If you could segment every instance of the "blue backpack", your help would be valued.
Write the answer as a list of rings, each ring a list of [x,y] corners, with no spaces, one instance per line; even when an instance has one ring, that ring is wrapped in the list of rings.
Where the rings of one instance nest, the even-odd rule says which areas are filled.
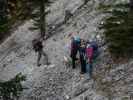
[[[92,41],[91,43],[90,41],[90,44],[93,48],[94,52],[97,51],[98,51],[98,45],[96,41]]]
[[[99,54],[99,50],[98,43],[95,41],[91,41],[90,44],[93,48],[94,52],[93,59],[96,59],[97,58]]]

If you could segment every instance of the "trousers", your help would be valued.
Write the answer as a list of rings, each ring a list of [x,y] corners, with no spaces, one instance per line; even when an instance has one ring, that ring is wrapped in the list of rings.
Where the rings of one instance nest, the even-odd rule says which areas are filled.
[[[92,62],[88,63],[87,62],[86,69],[86,70],[90,77],[92,76],[93,68]]]
[[[47,56],[45,52],[43,50],[39,50],[41,51],[38,51],[38,56],[37,61],[37,65],[40,65],[40,61],[42,57],[42,54],[45,58],[46,56],[46,62],[48,62]]]

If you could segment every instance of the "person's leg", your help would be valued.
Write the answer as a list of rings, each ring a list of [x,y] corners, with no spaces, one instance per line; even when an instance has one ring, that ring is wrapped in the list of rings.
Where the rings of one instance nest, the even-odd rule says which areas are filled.
[[[48,65],[51,63],[48,61],[48,57],[46,53],[42,50],[41,51],[42,54],[45,58],[47,66]]]
[[[75,63],[76,57],[74,56],[76,55],[72,56],[72,67],[74,70],[75,66]]]
[[[86,65],[86,72],[89,73],[90,66],[88,62]]]
[[[42,65],[40,64],[40,60],[42,55],[40,51],[38,51],[38,55],[37,62],[37,66],[38,66]]]
[[[46,54],[42,49],[41,51],[43,56],[48,56]]]
[[[81,74],[84,74],[84,62],[83,57],[80,57],[81,69]]]
[[[83,60],[83,72],[86,73],[86,62],[87,61]]]
[[[93,66],[91,61],[89,65],[90,66],[89,70],[89,74],[91,78],[92,76]]]

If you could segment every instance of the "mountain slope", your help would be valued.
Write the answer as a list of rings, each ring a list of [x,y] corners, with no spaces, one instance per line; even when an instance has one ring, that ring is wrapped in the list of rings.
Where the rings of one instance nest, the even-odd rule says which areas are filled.
[[[28,21],[17,29],[12,36],[7,39],[0,47],[0,66],[1,64],[0,73],[0,80],[8,80],[13,77],[18,73],[21,72],[27,76],[27,80],[23,84],[24,87],[28,87],[28,89],[24,90],[23,94],[21,95],[20,100],[32,100],[36,99],[51,100],[68,100],[66,99],[75,100],[110,100],[114,100],[109,98],[109,95],[105,94],[108,91],[101,90],[104,89],[101,83],[102,83],[101,79],[106,79],[106,74],[104,69],[108,66],[105,64],[111,60],[106,56],[106,52],[102,47],[102,51],[97,61],[94,65],[94,78],[90,80],[86,80],[86,75],[82,78],[80,75],[80,68],[78,64],[76,69],[72,70],[71,66],[65,66],[63,62],[63,56],[69,56],[67,51],[65,49],[65,45],[70,41],[69,34],[72,33],[78,33],[79,36],[84,39],[92,39],[98,31],[98,24],[105,14],[99,12],[95,9],[98,6],[99,2],[91,0],[88,3],[88,4],[80,8],[83,3],[81,0],[70,0],[67,3],[66,0],[56,0],[54,4],[53,4],[51,8],[53,12],[48,16],[47,21],[48,19],[48,24],[56,26],[59,23],[63,21],[64,17],[64,11],[61,9],[71,9],[74,14],[74,16],[69,20],[67,24],[63,24],[55,30],[54,35],[47,39],[44,43],[44,50],[48,55],[49,60],[51,61],[51,65],[47,66],[43,64],[39,67],[36,66],[36,62],[37,56],[32,49],[31,42],[33,38],[37,37],[37,31],[32,31],[27,28],[32,26],[33,22],[32,20]],[[117,69],[115,67],[111,67],[113,71],[113,68],[117,73]],[[41,63],[44,63],[44,59],[42,59]],[[104,87],[109,86],[106,83]]]

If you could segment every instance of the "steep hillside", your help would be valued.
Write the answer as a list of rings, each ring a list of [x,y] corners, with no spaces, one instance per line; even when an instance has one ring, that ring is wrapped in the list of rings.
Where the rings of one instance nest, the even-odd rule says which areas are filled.
[[[113,64],[112,60],[111,60],[107,50],[106,51],[106,46],[101,48],[101,53],[97,60],[94,64],[94,71],[93,78],[89,80],[86,80],[86,74],[81,78],[80,71],[80,67],[78,64],[76,69],[72,70],[71,66],[65,66],[63,62],[63,56],[69,56],[67,51],[65,49],[65,45],[70,41],[69,34],[72,33],[76,33],[82,38],[87,40],[92,38],[99,32],[98,25],[103,17],[107,16],[101,12],[97,9],[99,5],[104,2],[106,3],[108,0],[103,1],[99,2],[94,0],[90,0],[86,5],[82,6],[83,2],[82,0],[69,0],[69,2],[65,0],[56,0],[54,4],[50,7],[51,11],[47,18],[48,24],[56,27],[60,23],[64,20],[64,9],[70,9],[74,15],[70,19],[67,24],[63,23],[52,32],[54,34],[44,42],[44,50],[48,55],[49,61],[50,59],[51,65],[46,66],[44,63],[39,67],[36,66],[36,62],[37,56],[32,49],[31,40],[37,36],[38,32],[29,30],[33,23],[32,19],[28,21],[19,27],[5,42],[0,45],[0,80],[5,81],[10,79],[16,75],[17,73],[21,72],[26,75],[27,79],[23,84],[23,86],[29,89],[24,90],[22,96],[21,94],[20,100],[79,100],[131,100],[127,97],[131,95],[132,87],[132,80],[133,78],[131,74],[132,70],[132,63],[119,65]],[[42,64],[45,59],[42,59]]]

